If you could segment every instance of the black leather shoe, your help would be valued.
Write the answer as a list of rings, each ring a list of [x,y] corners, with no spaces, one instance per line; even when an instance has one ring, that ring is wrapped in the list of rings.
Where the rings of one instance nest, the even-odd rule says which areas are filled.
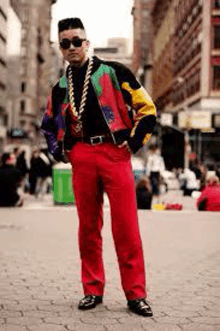
[[[78,307],[78,309],[85,310],[95,308],[97,304],[98,304],[102,303],[103,299],[103,296],[90,295],[86,295],[85,297],[80,300]]]
[[[131,311],[139,315],[147,317],[152,317],[153,315],[153,313],[150,306],[149,305],[146,301],[145,299],[138,299],[136,300],[128,300],[128,306]]]

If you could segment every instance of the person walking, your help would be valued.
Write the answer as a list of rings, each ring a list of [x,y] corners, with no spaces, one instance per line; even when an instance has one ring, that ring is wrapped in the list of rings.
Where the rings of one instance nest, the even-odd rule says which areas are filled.
[[[105,276],[102,255],[102,239],[101,232],[103,225],[103,192],[107,193],[110,203],[112,223],[112,231],[118,259],[122,285],[129,309],[137,314],[149,317],[154,314],[146,298],[145,271],[143,252],[138,222],[134,177],[132,172],[131,161],[131,153],[134,153],[148,141],[156,123],[156,109],[150,97],[129,69],[120,63],[102,60],[97,57],[88,57],[89,44],[83,23],[79,18],[68,18],[58,22],[60,48],[63,56],[69,63],[66,73],[54,87],[42,120],[41,129],[46,138],[49,151],[57,161],[71,162],[73,170],[73,188],[79,220],[79,246],[81,261],[81,278],[83,286],[84,296],[79,302],[78,309],[90,309],[103,302]]]
[[[41,149],[37,159],[37,170],[36,175],[37,173],[37,179],[35,192],[35,196],[37,199],[40,195],[42,199],[47,192],[48,181],[51,171],[51,164],[49,159],[43,149]]]
[[[196,178],[196,174],[191,169],[187,168],[185,168],[183,172],[179,175],[179,179],[182,184],[181,183],[181,188],[183,191],[183,195],[186,196],[191,196],[192,192],[194,191],[198,191],[199,189],[199,185]]]
[[[39,149],[36,147],[35,147],[32,152],[30,162],[29,179],[29,192],[31,195],[35,195],[36,193],[36,187],[38,175],[38,167],[39,153]]]
[[[16,161],[16,168],[21,172],[22,178],[22,188],[21,188],[24,193],[27,192],[28,184],[28,180],[27,175],[29,171],[27,164],[26,158],[25,155],[26,154],[25,150],[21,150],[18,154]]]
[[[28,169],[26,160],[25,155],[26,152],[23,150],[18,154],[16,162],[16,168],[20,170],[22,177],[22,178],[26,178],[25,177],[28,172]]]
[[[162,174],[165,170],[165,164],[162,156],[161,156],[158,148],[157,145],[151,145],[149,149],[150,151],[147,162],[147,173],[149,177],[152,190],[153,196],[158,198],[160,194],[160,185],[162,177]]]

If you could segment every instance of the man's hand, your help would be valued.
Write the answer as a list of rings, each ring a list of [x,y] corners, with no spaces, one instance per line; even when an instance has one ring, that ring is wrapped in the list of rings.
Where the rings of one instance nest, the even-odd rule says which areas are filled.
[[[68,163],[69,162],[68,157],[64,154],[63,153],[62,162],[64,163]]]
[[[125,141],[121,144],[117,146],[120,148],[126,147],[126,148],[130,154],[132,154],[132,150],[131,150],[127,141]]]
[[[55,161],[59,162],[68,163],[69,161],[66,155],[62,154],[58,154],[53,156],[55,160]]]

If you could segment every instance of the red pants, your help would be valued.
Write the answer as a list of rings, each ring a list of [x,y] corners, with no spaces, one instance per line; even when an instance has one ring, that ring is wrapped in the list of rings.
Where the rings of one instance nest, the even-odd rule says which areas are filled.
[[[145,284],[145,272],[142,245],[140,236],[137,216],[136,197],[134,186],[134,181],[130,159],[130,154],[125,147],[120,148],[110,143],[105,143],[93,146],[85,143],[78,142],[72,149],[69,155],[69,159],[73,167],[73,186],[79,220],[79,243],[80,255],[82,264],[81,269],[82,282],[85,295],[91,294],[98,295],[103,295],[105,282],[105,278],[102,255],[102,241],[101,232],[103,224],[103,191],[107,193],[110,203],[112,223],[112,232],[119,264],[122,285],[126,298],[130,300],[146,297]]]

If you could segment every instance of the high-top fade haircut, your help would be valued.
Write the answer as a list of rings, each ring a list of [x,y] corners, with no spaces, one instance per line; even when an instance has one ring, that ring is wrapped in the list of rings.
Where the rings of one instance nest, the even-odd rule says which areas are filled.
[[[80,18],[65,18],[67,19],[60,20],[58,23],[58,31],[59,33],[65,30],[75,29],[79,28],[85,31],[84,25],[83,24]]]

